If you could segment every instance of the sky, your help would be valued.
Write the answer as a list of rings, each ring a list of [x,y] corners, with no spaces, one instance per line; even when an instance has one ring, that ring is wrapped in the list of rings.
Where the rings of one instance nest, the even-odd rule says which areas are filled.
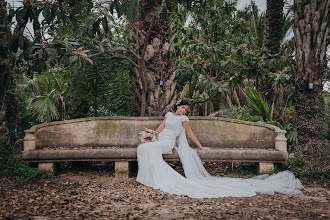
[[[262,12],[266,10],[266,0],[254,0],[254,1],[258,7],[258,9]],[[250,0],[238,0],[238,5],[237,3],[238,9],[243,9],[245,7],[250,4]]]

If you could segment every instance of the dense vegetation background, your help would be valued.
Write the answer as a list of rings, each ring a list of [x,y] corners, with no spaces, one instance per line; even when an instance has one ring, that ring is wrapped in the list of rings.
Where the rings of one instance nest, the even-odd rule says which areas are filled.
[[[299,177],[325,180],[329,178],[329,148],[330,98],[329,91],[323,91],[323,83],[329,80],[329,54],[325,54],[329,43],[328,16],[329,1],[296,1],[292,2],[268,0],[266,13],[260,13],[254,2],[242,10],[238,10],[235,1],[215,0],[165,1],[137,0],[117,1],[66,0],[50,1],[24,0],[22,7],[13,8],[8,1],[0,0],[0,7],[0,68],[1,72],[0,107],[1,175],[15,175],[10,170],[17,162],[13,149],[21,150],[21,141],[24,135],[23,131],[34,125],[51,121],[88,117],[107,116],[160,116],[171,110],[178,99],[189,99],[191,103],[188,115],[210,115],[273,124],[287,130],[288,150],[291,155],[288,165],[278,169],[291,169]],[[33,24],[33,33],[26,35],[24,31],[28,22]],[[312,19],[302,12],[307,8],[317,15]],[[291,39],[285,38],[292,29],[295,37]],[[28,179],[43,176],[35,171]]]

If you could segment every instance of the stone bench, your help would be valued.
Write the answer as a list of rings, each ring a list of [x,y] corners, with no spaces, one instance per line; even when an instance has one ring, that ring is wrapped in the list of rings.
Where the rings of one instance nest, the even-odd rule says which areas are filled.
[[[156,129],[164,118],[162,117],[98,117],[96,118],[87,118],[70,120],[46,123],[34,126],[25,132],[23,158],[26,162],[35,162],[39,163],[39,168],[54,173],[55,169],[54,163],[66,161],[115,161],[115,169],[116,177],[121,178],[128,178],[129,168],[129,161],[137,161],[137,148],[139,141],[138,133],[144,128]],[[191,126],[195,134],[203,146],[212,148],[208,151],[196,150],[203,161],[224,162],[257,162],[258,166],[257,170],[259,174],[272,173],[274,169],[273,163],[286,163],[288,158],[286,137],[285,136],[286,131],[272,125],[215,117],[189,117]],[[174,149],[171,154],[164,154],[163,156],[166,161],[180,161],[177,153]],[[194,143],[188,138],[189,143],[192,147],[196,147]]]

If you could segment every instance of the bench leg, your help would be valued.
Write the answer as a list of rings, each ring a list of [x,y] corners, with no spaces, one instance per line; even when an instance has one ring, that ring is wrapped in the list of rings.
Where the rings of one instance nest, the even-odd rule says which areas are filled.
[[[38,166],[39,169],[44,171],[53,175],[55,175],[56,171],[55,163],[39,163]]]
[[[119,179],[128,179],[129,177],[129,162],[127,161],[116,161],[115,164],[115,177]]]
[[[274,171],[274,164],[272,163],[262,162],[260,162],[258,163],[257,172],[259,175],[264,174],[272,174]]]

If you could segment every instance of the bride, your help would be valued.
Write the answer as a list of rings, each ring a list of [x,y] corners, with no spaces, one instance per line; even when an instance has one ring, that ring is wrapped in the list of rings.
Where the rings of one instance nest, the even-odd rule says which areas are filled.
[[[240,197],[251,197],[258,193],[265,194],[274,194],[274,192],[289,194],[298,194],[303,187],[299,180],[289,171],[285,171],[271,175],[262,175],[247,179],[239,178],[219,177],[211,176],[205,169],[196,151],[189,146],[186,137],[186,132],[201,150],[211,150],[202,146],[194,134],[190,126],[188,117],[184,115],[189,106],[188,101],[183,100],[177,103],[175,113],[169,112],[165,115],[165,118],[155,132],[158,136],[158,140],[154,142],[149,142],[139,145],[137,150],[138,170],[137,181],[145,185],[171,194],[184,195],[194,198]],[[167,164],[162,158],[162,154],[168,152],[174,148],[177,150],[184,169],[185,177],[178,173]]]

